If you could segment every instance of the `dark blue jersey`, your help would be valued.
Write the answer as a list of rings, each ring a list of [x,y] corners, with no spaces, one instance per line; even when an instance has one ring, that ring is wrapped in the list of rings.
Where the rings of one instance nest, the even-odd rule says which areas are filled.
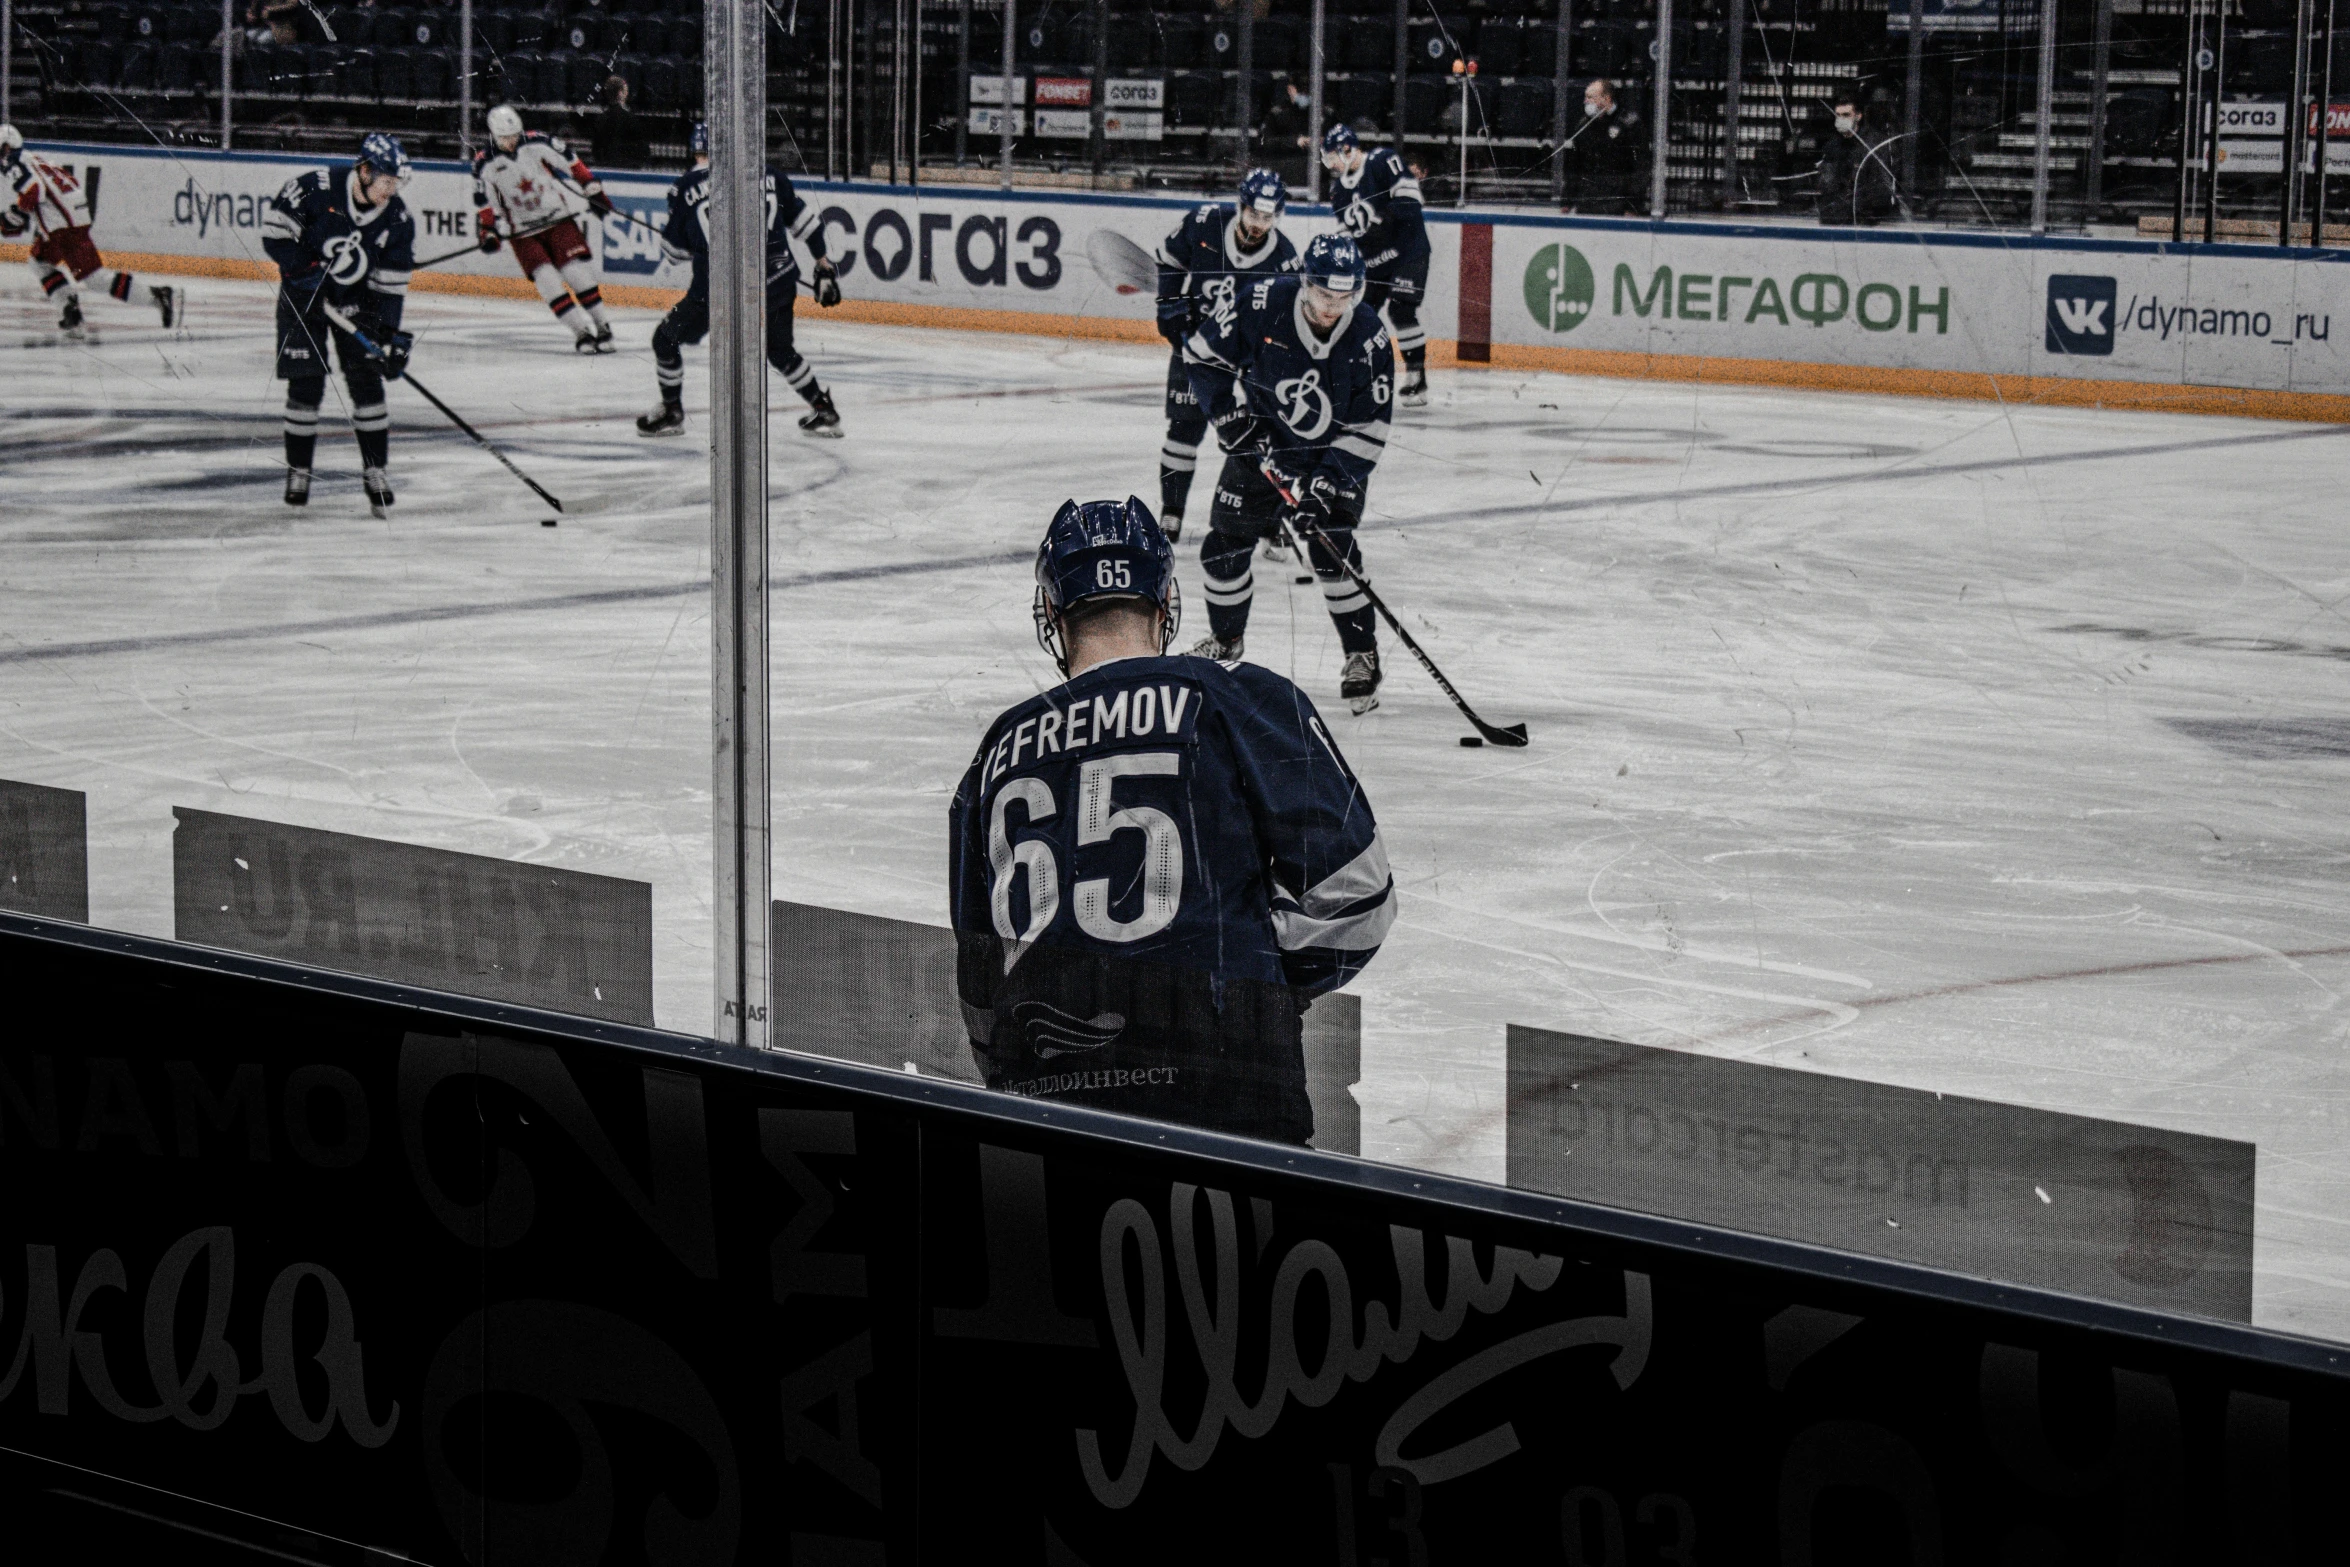
[[[1359,304],[1324,338],[1305,321],[1300,305],[1302,278],[1287,276],[1259,281],[1243,290],[1232,307],[1207,314],[1184,348],[1194,391],[1204,415],[1222,431],[1236,418],[1255,416],[1277,453],[1287,453],[1283,467],[1302,478],[1324,471],[1344,490],[1359,497],[1387,443],[1392,399],[1393,351],[1380,316]]]
[[[1421,185],[1393,148],[1369,149],[1360,168],[1352,176],[1333,176],[1329,193],[1340,228],[1355,239],[1373,276],[1385,271],[1407,272],[1425,265],[1431,251],[1424,224]]]
[[[766,279],[769,290],[792,288],[800,273],[790,242],[795,235],[807,245],[814,260],[824,260],[824,240],[818,218],[782,172],[769,165],[764,174],[766,222]],[[668,196],[669,213],[662,236],[671,253],[681,259],[690,257],[692,265],[691,291],[706,295],[709,239],[707,206],[710,198],[710,168],[699,165],[678,178]]]
[[[1198,313],[1230,299],[1242,279],[1296,270],[1297,250],[1276,224],[1259,247],[1247,251],[1237,228],[1237,208],[1231,204],[1207,203],[1187,214],[1162,242],[1158,252],[1158,318],[1162,334],[1178,342],[1194,328]]]
[[[1299,998],[1341,985],[1373,957],[1394,917],[1394,887],[1372,810],[1308,697],[1276,672],[1188,657],[1154,657],[1101,664],[1005,712],[989,729],[950,807],[950,886],[965,1018],[992,1085],[1295,1141],[1310,1132],[1298,1027]]]
[[[307,300],[323,290],[337,304],[366,309],[385,328],[398,329],[413,262],[414,222],[400,195],[375,208],[359,205],[350,165],[306,172],[288,181],[270,201],[261,224],[265,251],[278,267],[288,295]]]

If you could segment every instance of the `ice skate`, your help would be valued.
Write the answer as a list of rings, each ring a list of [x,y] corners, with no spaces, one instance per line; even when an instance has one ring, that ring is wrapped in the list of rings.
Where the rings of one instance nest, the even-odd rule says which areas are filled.
[[[1342,667],[1340,693],[1349,705],[1350,711],[1359,715],[1379,706],[1377,692],[1383,678],[1377,650],[1348,653]]]
[[[1190,650],[1192,656],[1202,657],[1229,664],[1238,662],[1244,654],[1245,637],[1237,637],[1228,642],[1221,640],[1212,632]]]
[[[1161,531],[1170,543],[1177,542],[1180,538],[1183,525],[1183,514],[1179,511],[1166,511],[1160,518]]]
[[[639,435],[648,437],[683,435],[686,425],[686,417],[681,405],[664,402],[655,404],[653,409],[635,421]]]
[[[64,305],[58,324],[59,330],[70,337],[79,337],[83,335],[84,321],[78,298],[69,295]]]
[[[389,518],[395,499],[385,468],[371,466],[364,469],[363,481],[371,513],[378,518]]]
[[[1286,532],[1277,532],[1262,540],[1262,552],[1269,565],[1285,565],[1295,562],[1297,558],[1290,545]]]
[[[174,287],[165,285],[155,285],[149,287],[149,294],[159,312],[162,326],[168,330],[178,326],[184,310],[184,297],[181,291]]]
[[[1429,399],[1428,383],[1424,371],[1411,371],[1407,376],[1398,394],[1400,401],[1406,406],[1416,408],[1426,407]]]
[[[286,505],[299,507],[306,506],[309,500],[313,474],[308,469],[288,468],[283,498]]]
[[[600,354],[610,354],[616,352],[616,345],[612,331],[608,323],[599,323],[592,339],[593,352]]]
[[[582,355],[592,355],[602,351],[598,349],[596,333],[584,331],[575,335],[574,348],[576,353]]]
[[[839,438],[843,435],[840,417],[828,392],[818,389],[809,397],[810,411],[798,420],[799,427],[806,435]]]

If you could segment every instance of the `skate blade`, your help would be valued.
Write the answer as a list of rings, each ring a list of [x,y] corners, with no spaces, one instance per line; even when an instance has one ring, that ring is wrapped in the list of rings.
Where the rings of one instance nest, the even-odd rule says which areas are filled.
[[[843,439],[845,432],[837,425],[829,425],[814,427],[802,426],[803,434],[813,437],[829,439]]]
[[[1381,699],[1375,694],[1362,697],[1349,698],[1348,703],[1351,713],[1358,716],[1369,712],[1379,707]]]

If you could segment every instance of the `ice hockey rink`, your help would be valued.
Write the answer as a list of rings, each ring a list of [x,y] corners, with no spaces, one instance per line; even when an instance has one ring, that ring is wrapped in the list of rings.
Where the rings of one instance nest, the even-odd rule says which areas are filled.
[[[1347,717],[1319,593],[1260,563],[1249,657],[1296,677],[1321,704],[1379,811],[1403,897],[1398,927],[1363,979],[1365,1154],[1484,1179],[1501,1176],[1503,1026],[1514,1021],[2259,1143],[2256,1322],[2350,1337],[2350,536],[2350,431],[2331,426],[1445,370],[1427,410],[1402,410],[1361,541],[1377,586],[1488,720],[1529,724],[1531,748],[1463,750],[1458,715],[1389,637],[1384,705]],[[641,440],[631,422],[654,398],[649,311],[615,311],[623,353],[581,360],[535,301],[416,295],[414,370],[565,501],[561,521],[408,390],[393,389],[395,519],[370,518],[332,384],[312,505],[283,507],[267,285],[197,280],[183,331],[98,296],[86,341],[66,342],[22,268],[0,288],[0,775],[89,794],[93,921],[171,935],[171,807],[190,806],[628,877],[654,887],[658,1020],[696,1034],[710,1030],[708,487],[702,351],[689,351],[689,439]],[[1029,623],[1032,548],[1062,498],[1156,494],[1163,349],[849,324],[801,311],[801,344],[843,410],[846,440],[802,439],[789,389],[771,380],[778,897],[944,924],[947,798],[989,718],[1052,677]],[[1182,576],[1197,636],[1203,474]]]

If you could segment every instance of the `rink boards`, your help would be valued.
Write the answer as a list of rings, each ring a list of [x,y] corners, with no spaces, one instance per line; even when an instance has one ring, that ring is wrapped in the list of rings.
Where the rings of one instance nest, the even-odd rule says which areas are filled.
[[[2338,252],[1974,234],[1565,218],[1467,209],[1429,212],[1434,256],[1423,315],[1439,361],[1600,374],[2330,419],[2350,417],[2350,361],[2333,333],[2350,300],[2350,257]],[[1105,229],[1150,252],[1192,202],[1177,199],[801,181],[841,269],[851,319],[1140,340],[1152,337],[1150,293],[1121,294],[1088,262],[1088,241]],[[144,267],[267,278],[258,225],[269,195],[318,159],[42,143],[40,150],[94,179],[100,246]],[[668,176],[610,175],[605,184],[626,217],[588,223],[617,303],[665,306],[688,279],[650,230],[665,221]],[[457,163],[421,163],[406,196],[417,217],[419,259],[461,248],[473,233],[471,178]],[[437,266],[421,286],[532,295],[509,255],[467,252]],[[1330,226],[1329,209],[1297,206],[1288,223],[1297,239]]]
[[[19,1538],[74,1536],[91,1559],[162,1559],[204,1536],[302,1560],[1193,1563],[1218,1552],[1261,1561],[1829,1561],[1898,1536],[1907,1561],[2317,1559],[2343,1529],[2344,1355],[2336,1346],[2013,1288],[1469,1182],[988,1094],[965,1085],[700,1040],[0,913],[0,974],[14,1003],[0,1051],[0,1160],[12,1197],[0,1246],[0,1335],[20,1344],[0,1391],[0,1486]]]

